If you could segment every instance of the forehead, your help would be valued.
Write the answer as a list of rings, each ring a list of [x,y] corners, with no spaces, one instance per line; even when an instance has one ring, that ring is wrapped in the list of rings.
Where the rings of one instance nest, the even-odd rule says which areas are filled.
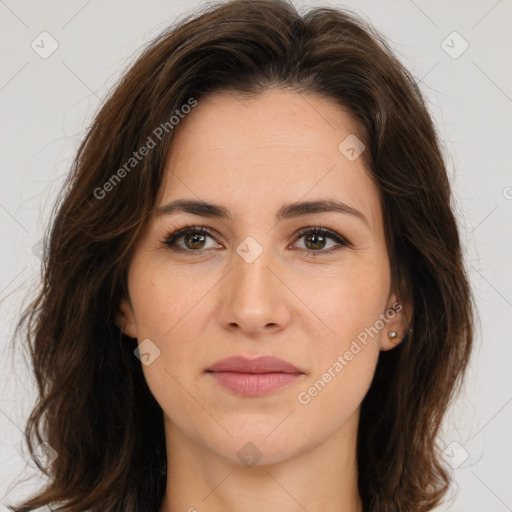
[[[166,165],[166,172],[161,192],[161,202],[183,197],[206,200],[225,205],[236,213],[257,208],[261,211],[269,208],[276,209],[284,202],[293,202],[303,198],[309,200],[328,197],[339,199],[362,211],[371,223],[375,224],[380,204],[378,192],[363,166],[362,158],[347,158],[345,141],[357,136],[357,125],[350,115],[333,101],[316,95],[305,95],[283,90],[271,90],[249,100],[224,92],[205,97],[178,125]]]

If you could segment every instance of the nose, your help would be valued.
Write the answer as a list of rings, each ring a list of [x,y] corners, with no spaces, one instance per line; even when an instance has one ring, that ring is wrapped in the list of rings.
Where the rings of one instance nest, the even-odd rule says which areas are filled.
[[[287,288],[278,266],[269,251],[264,250],[258,258],[251,262],[245,260],[237,254],[233,253],[233,269],[226,275],[226,279],[221,286],[221,303],[219,311],[219,320],[224,329],[231,331],[239,330],[248,336],[254,337],[277,332],[285,328],[290,321],[290,309],[287,301],[291,295]]]

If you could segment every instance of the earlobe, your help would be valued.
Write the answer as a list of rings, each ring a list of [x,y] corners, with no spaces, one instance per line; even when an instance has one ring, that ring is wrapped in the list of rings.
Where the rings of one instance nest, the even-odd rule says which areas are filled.
[[[390,350],[400,344],[405,334],[394,330],[388,330],[382,334],[381,345],[381,351],[385,351]]]
[[[126,298],[122,298],[120,302],[115,322],[118,327],[120,328],[123,333],[132,338],[137,339],[137,333],[135,320],[132,308],[129,302]]]
[[[387,319],[387,322],[381,334],[380,349],[383,351],[391,350],[401,343],[410,330],[410,321],[412,317],[412,312],[411,307],[408,301],[399,301],[393,296],[388,307],[385,314]]]

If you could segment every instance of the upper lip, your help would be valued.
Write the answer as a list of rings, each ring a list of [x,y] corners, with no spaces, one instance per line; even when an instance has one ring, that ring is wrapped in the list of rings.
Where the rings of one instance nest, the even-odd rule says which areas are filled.
[[[301,374],[304,372],[290,363],[278,358],[270,356],[264,356],[253,359],[250,359],[243,356],[234,356],[219,361],[207,369],[208,372],[227,372],[250,373],[260,374],[267,373],[278,373]]]

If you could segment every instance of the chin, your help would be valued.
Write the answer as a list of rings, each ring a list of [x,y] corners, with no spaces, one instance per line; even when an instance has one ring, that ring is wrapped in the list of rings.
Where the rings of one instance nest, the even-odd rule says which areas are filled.
[[[219,456],[236,464],[248,467],[270,465],[285,461],[307,450],[310,444],[314,444],[314,439],[307,440],[296,425],[289,424],[286,429],[280,423],[286,415],[276,420],[274,419],[272,427],[269,429],[269,421],[261,422],[254,421],[250,423],[245,422],[237,425],[230,425],[227,429],[231,436],[224,432],[214,438],[204,439],[204,443]]]

